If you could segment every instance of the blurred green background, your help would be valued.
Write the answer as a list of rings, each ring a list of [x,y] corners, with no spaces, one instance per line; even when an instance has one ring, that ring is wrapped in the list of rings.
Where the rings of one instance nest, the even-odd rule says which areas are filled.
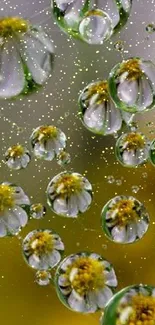
[[[24,262],[21,251],[22,238],[30,231],[37,228],[51,228],[60,234],[65,244],[65,255],[85,250],[93,251],[102,255],[113,264],[119,281],[119,289],[125,286],[136,283],[155,284],[154,270],[155,264],[155,169],[150,163],[135,170],[122,167],[116,160],[114,150],[116,139],[112,136],[105,137],[95,136],[84,128],[79,119],[77,102],[79,91],[92,80],[107,78],[109,72],[114,65],[123,59],[114,48],[114,43],[119,40],[124,41],[124,48],[123,57],[140,56],[154,61],[155,45],[155,34],[148,35],[145,29],[148,24],[154,22],[155,4],[149,0],[134,1],[131,16],[125,28],[103,46],[91,46],[70,39],[57,28],[51,15],[49,1],[30,1],[16,0],[6,1],[2,0],[1,5],[1,15],[15,15],[19,14],[30,19],[34,23],[43,25],[46,30],[54,41],[56,54],[53,74],[47,85],[38,93],[26,98],[11,102],[0,101],[1,162],[0,169],[1,181],[10,181],[20,185],[31,198],[33,203],[41,202],[47,206],[45,193],[47,185],[52,177],[63,170],[56,162],[43,162],[33,159],[27,169],[17,172],[11,172],[3,162],[4,153],[9,146],[19,142],[29,147],[29,137],[34,127],[47,123],[57,125],[66,133],[68,140],[68,145],[67,149],[72,158],[71,164],[66,168],[85,175],[93,185],[94,199],[90,209],[76,220],[68,219],[57,216],[47,207],[47,213],[44,220],[31,220],[28,225],[20,234],[21,238],[5,238],[0,240],[0,311],[1,323],[15,325],[19,324],[50,325],[86,324],[93,325],[99,323],[100,314],[84,316],[72,312],[66,309],[57,298],[53,286],[40,287],[34,282],[35,274]],[[144,203],[150,214],[150,227],[143,239],[133,245],[121,245],[110,242],[105,236],[101,228],[100,216],[103,205],[112,197],[120,194],[132,195]],[[151,139],[155,138],[155,111],[153,110],[136,117],[138,129]],[[113,176],[113,183],[108,182]]]

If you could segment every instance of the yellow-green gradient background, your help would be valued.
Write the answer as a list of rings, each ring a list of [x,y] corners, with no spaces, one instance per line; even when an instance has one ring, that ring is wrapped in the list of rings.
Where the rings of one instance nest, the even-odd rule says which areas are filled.
[[[117,162],[114,153],[115,140],[112,136],[106,137],[95,136],[84,128],[77,114],[78,109],[77,100],[80,89],[93,80],[107,78],[110,69],[121,60],[121,55],[114,50],[114,43],[119,39],[124,41],[124,57],[138,56],[154,60],[155,48],[155,33],[149,36],[145,30],[146,25],[154,21],[155,5],[149,0],[134,1],[131,18],[123,31],[104,46],[90,46],[67,38],[58,28],[50,17],[49,1],[32,1],[15,0],[1,2],[1,15],[16,15],[20,13],[25,17],[32,18],[32,22],[43,25],[54,41],[56,54],[53,74],[49,82],[39,93],[18,101],[0,103],[1,161],[0,175],[1,181],[10,181],[20,185],[31,198],[33,203],[41,202],[47,206],[45,193],[47,185],[52,177],[63,170],[54,162],[37,161],[33,158],[27,169],[19,172],[11,172],[3,162],[3,155],[8,147],[18,142],[25,144],[29,147],[29,137],[33,128],[46,123],[51,123],[61,128],[66,134],[68,138],[68,149],[72,158],[72,163],[66,168],[84,174],[93,185],[94,199],[90,209],[76,220],[68,219],[57,216],[47,207],[47,213],[44,220],[31,220],[28,225],[20,234],[21,238],[8,238],[0,239],[0,319],[2,324],[23,325],[31,324],[38,325],[66,325],[70,324],[79,325],[94,325],[99,323],[100,314],[84,316],[74,313],[66,309],[58,299],[52,285],[45,287],[38,286],[34,281],[35,272],[28,267],[22,257],[21,245],[22,239],[30,231],[37,228],[51,228],[60,234],[65,244],[65,256],[80,251],[93,251],[102,255],[113,264],[119,281],[118,289],[136,283],[155,284],[155,277],[154,273],[155,265],[155,169],[150,163],[136,170],[124,168]],[[110,242],[102,232],[100,219],[101,209],[109,199],[120,194],[132,195],[144,203],[150,214],[150,227],[143,239],[133,245],[121,245]],[[155,135],[155,110],[136,116],[138,123],[138,129],[144,132],[151,140]],[[107,176],[113,176],[116,181],[112,184],[108,184]],[[138,186],[140,190],[136,194],[132,192],[132,186]]]

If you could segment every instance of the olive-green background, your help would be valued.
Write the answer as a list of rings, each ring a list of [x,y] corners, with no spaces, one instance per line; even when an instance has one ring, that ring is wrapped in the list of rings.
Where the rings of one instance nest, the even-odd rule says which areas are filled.
[[[42,24],[54,41],[56,54],[53,74],[47,85],[39,93],[23,99],[11,102],[0,101],[0,121],[1,143],[0,158],[2,162],[0,172],[1,181],[10,181],[20,185],[31,198],[32,202],[41,202],[46,205],[45,190],[50,179],[63,170],[54,162],[46,162],[37,161],[33,158],[27,169],[19,172],[11,172],[3,162],[3,155],[8,147],[18,142],[25,144],[29,147],[29,137],[33,128],[45,123],[53,124],[61,128],[66,134],[68,138],[68,150],[72,156],[72,161],[68,169],[84,174],[93,185],[94,199],[90,209],[76,220],[66,219],[55,215],[47,207],[47,213],[44,219],[39,221],[31,220],[28,225],[21,233],[21,239],[30,231],[36,228],[51,228],[60,234],[65,244],[65,255],[79,251],[87,250],[99,253],[113,263],[119,282],[119,288],[136,283],[155,284],[155,210],[154,206],[155,198],[155,168],[149,163],[145,166],[135,170],[123,168],[116,160],[113,149],[116,141],[113,136],[105,137],[95,136],[84,128],[77,114],[78,110],[77,100],[80,89],[93,80],[107,78],[110,69],[121,60],[121,56],[114,48],[114,43],[119,39],[124,40],[124,57],[139,56],[154,60],[155,52],[155,33],[148,38],[145,29],[146,25],[154,21],[155,5],[151,0],[134,0],[132,14],[128,23],[120,35],[116,35],[111,41],[102,46],[90,46],[67,38],[58,28],[51,17],[49,1],[13,0],[7,1],[1,0],[0,15],[15,15],[20,14],[24,17],[30,18],[33,23]],[[3,324],[22,325],[32,324],[37,325],[67,325],[71,323],[75,325],[98,324],[100,315],[91,315],[85,316],[74,313],[68,310],[60,303],[52,286],[40,287],[34,281],[35,273],[24,262],[21,251],[21,243],[19,238],[5,238],[0,240],[0,320]],[[144,238],[137,243],[130,245],[122,245],[111,243],[105,236],[101,229],[100,214],[103,205],[111,198],[118,194],[133,195],[145,204],[150,214],[150,227]],[[151,140],[155,135],[155,111],[153,110],[137,117],[139,130],[143,131]],[[112,184],[108,183],[108,176],[113,176],[116,181]],[[136,194],[132,192],[132,186],[139,186]]]

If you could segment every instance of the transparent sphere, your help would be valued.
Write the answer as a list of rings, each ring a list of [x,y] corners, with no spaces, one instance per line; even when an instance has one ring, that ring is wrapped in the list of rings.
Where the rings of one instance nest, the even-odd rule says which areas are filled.
[[[102,227],[107,237],[111,240],[117,243],[124,244],[128,244],[133,243],[142,238],[147,231],[149,226],[149,216],[143,204],[132,196],[128,196],[120,195],[122,196],[117,196],[112,199],[103,207],[101,215],[102,219]]]
[[[102,325],[115,325],[120,324],[118,325],[141,324],[154,324],[155,316],[155,287],[150,285],[136,284],[138,285],[133,285],[125,288],[115,294],[107,305],[101,322]]]
[[[112,28],[112,22],[110,18],[106,13],[102,11],[97,9],[98,10],[92,10],[86,13],[79,26],[79,31],[84,41],[90,44],[101,44],[108,39],[109,39],[112,34],[113,29]]]
[[[38,285],[43,286],[49,285],[51,280],[51,273],[47,271],[37,271],[35,277],[35,281]]]
[[[142,58],[133,57],[125,61],[125,60],[115,66],[111,71],[109,77],[109,91],[112,98],[116,106],[122,110],[127,111],[132,113],[145,111],[154,108],[155,102],[155,65],[150,61],[143,60]]]
[[[132,132],[124,134],[117,140],[115,149],[117,160],[125,167],[137,167],[147,162],[149,155],[150,141],[148,141],[146,137],[142,133],[138,132]]]
[[[48,185],[47,190],[47,202],[53,212],[54,212],[58,215],[65,217],[75,218],[81,213],[83,213],[88,210],[92,202],[92,186],[88,180],[79,173],[65,171],[57,175],[52,179]]]
[[[46,213],[46,208],[41,204],[43,203],[39,203],[31,205],[30,210],[30,214],[33,219],[42,219]]]
[[[102,256],[95,253],[83,252],[78,253],[70,255],[63,260],[59,265],[56,271],[55,276],[55,284],[56,290],[58,297],[63,304],[68,308],[73,311],[81,313],[92,313],[96,312],[100,309],[104,309],[104,308],[113,295],[114,290],[117,286],[117,278],[115,272],[112,265],[106,260]]]
[[[61,151],[59,155],[57,157],[57,162],[59,166],[64,167],[64,166],[69,164],[71,161],[71,157],[69,153],[64,150],[62,151]]]

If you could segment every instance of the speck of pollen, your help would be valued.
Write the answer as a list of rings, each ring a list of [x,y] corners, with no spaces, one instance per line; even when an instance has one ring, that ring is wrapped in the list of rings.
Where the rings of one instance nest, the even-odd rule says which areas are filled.
[[[81,177],[76,175],[64,174],[66,175],[62,175],[59,180],[55,183],[55,187],[57,194],[59,194],[63,196],[67,195],[69,198],[72,194],[76,194],[81,192],[83,188],[82,181]]]
[[[0,19],[0,36],[3,37],[8,37],[13,35],[17,33],[23,33],[27,32],[29,27],[29,23],[25,20],[19,17],[5,17]]]
[[[141,134],[137,133],[131,133],[127,135],[124,140],[125,144],[127,141],[127,150],[130,150],[143,149],[145,145],[145,142],[144,138]]]
[[[5,185],[1,184],[0,187],[0,212],[4,211],[5,209],[9,209],[14,207],[14,190],[11,186],[7,185]]]
[[[71,283],[72,289],[73,289],[81,296],[85,296],[88,292],[101,290],[105,285],[104,271],[104,267],[102,263],[89,257],[79,257],[76,261],[71,264],[66,271],[66,277],[69,278],[70,274],[75,271],[76,273],[73,280]]]
[[[24,150],[23,146],[19,145],[16,145],[8,149],[8,155],[13,158],[20,157],[23,155],[24,151]]]
[[[46,254],[52,251],[53,249],[53,235],[46,231],[42,232],[39,232],[33,235],[29,243],[29,247],[31,254],[36,254],[34,255],[40,256],[44,254]]]
[[[138,59],[129,59],[131,60],[127,60],[127,61],[122,63],[120,67],[119,73],[119,77],[120,76],[125,73],[128,73],[127,78],[129,80],[136,80],[143,76],[143,71],[141,69],[140,64],[140,60]]]
[[[56,127],[54,126],[42,126],[38,131],[38,135],[40,140],[46,140],[50,139],[55,138],[57,137],[58,131]]]
[[[155,297],[150,296],[137,295],[133,297],[132,296],[131,306],[133,310],[133,311],[129,317],[128,321],[124,324],[127,325],[155,325]]]
[[[123,199],[121,200],[112,206],[111,211],[117,211],[117,213],[115,217],[115,220],[118,226],[123,227],[131,223],[132,222],[137,222],[140,218],[138,214],[135,209],[136,208],[135,205],[134,201],[130,200]]]
[[[98,94],[97,102],[95,103],[99,104],[103,102],[104,102],[108,101],[110,97],[109,98],[108,85],[107,81],[101,81],[96,84],[91,86],[88,92],[89,94],[88,98],[86,99],[90,99],[93,95]]]

